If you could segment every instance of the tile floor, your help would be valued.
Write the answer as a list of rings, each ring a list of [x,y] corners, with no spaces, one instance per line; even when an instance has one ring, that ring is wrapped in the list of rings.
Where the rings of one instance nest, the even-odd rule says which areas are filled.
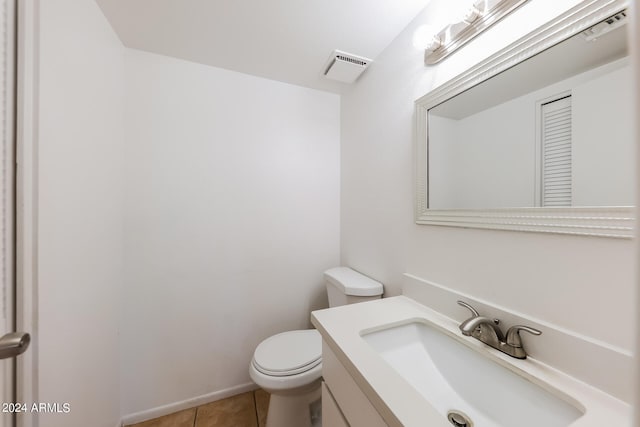
[[[266,423],[266,418],[269,400],[269,393],[259,389],[252,392],[245,393],[197,407],[177,412],[169,415],[128,426],[126,427],[264,427]]]

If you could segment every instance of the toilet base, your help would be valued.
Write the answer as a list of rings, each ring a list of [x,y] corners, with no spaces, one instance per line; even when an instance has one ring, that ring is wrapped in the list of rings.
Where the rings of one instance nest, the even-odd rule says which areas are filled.
[[[302,392],[298,393],[284,393],[272,392],[270,398],[266,424],[266,427],[321,427],[321,407],[320,403],[321,395],[321,381],[319,380]]]

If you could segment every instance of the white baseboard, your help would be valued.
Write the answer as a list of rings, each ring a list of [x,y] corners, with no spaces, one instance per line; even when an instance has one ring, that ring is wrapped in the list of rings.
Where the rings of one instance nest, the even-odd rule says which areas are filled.
[[[258,387],[253,383],[248,383],[195,397],[181,401],[157,407],[143,411],[123,416],[122,421],[117,427],[143,422],[148,420],[177,412],[183,410],[219,400],[239,394],[257,389]]]

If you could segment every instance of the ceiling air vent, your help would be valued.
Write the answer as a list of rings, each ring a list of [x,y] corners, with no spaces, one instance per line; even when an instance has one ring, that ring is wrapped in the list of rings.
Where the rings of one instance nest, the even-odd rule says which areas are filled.
[[[627,22],[627,12],[628,11],[624,10],[610,17],[586,30],[581,33],[587,41],[591,41],[596,39],[613,30],[623,25]]]
[[[346,83],[353,83],[368,66],[372,62],[370,59],[351,54],[337,50],[335,50],[330,57],[325,68],[324,74],[327,78]]]

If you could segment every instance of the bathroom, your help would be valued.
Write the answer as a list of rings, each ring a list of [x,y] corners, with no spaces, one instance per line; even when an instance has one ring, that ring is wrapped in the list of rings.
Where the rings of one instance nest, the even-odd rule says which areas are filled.
[[[87,0],[20,0],[17,4],[18,58],[17,153],[17,329],[31,333],[31,347],[16,359],[17,403],[70,404],[70,411],[17,412],[15,425],[48,427],[133,425],[255,391],[248,369],[257,345],[279,332],[312,328],[310,313],[328,307],[324,271],[345,265],[384,285],[384,300],[405,295],[409,286],[418,298],[423,280],[481,303],[478,311],[498,317],[491,307],[543,322],[547,328],[540,337],[522,336],[534,356],[556,329],[620,354],[628,375],[610,375],[630,411],[638,406],[636,356],[638,239],[416,224],[415,110],[417,100],[531,32],[584,3],[616,3],[572,0],[528,1],[436,65],[425,65],[425,49],[414,47],[416,33],[425,25],[438,31],[457,19],[461,10],[446,0],[409,0],[398,2],[355,2],[348,14],[340,2],[274,2],[242,2]],[[321,75],[334,48],[370,58],[372,62],[353,84],[337,83]],[[638,70],[639,17],[631,12],[631,66]],[[344,34],[318,27],[343,14],[337,21]],[[454,303],[450,308],[462,321],[468,312]],[[585,354],[586,367],[595,363],[593,354]],[[313,33],[326,34],[326,40],[315,40]],[[558,363],[573,364],[557,353]]]

